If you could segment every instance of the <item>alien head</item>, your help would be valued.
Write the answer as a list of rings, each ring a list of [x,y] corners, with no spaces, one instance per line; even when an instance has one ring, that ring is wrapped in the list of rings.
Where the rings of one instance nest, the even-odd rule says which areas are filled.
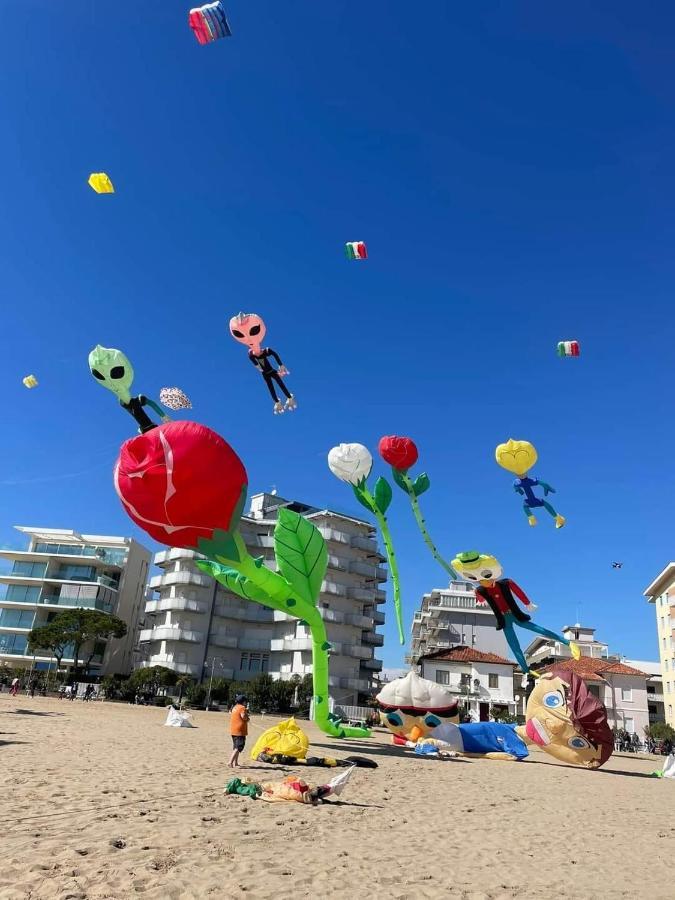
[[[472,582],[490,582],[498,580],[503,574],[502,566],[495,557],[473,551],[461,553],[450,563],[462,578]]]
[[[122,403],[127,403],[131,400],[130,389],[133,382],[134,370],[129,360],[123,352],[117,349],[107,348],[98,345],[90,352],[88,360],[91,373],[98,380],[100,384],[114,393]]]
[[[261,343],[265,336],[266,332],[266,327],[264,321],[257,314],[247,313],[249,314],[240,313],[231,319],[229,325],[231,335],[239,342],[245,345],[256,354],[260,354]]]

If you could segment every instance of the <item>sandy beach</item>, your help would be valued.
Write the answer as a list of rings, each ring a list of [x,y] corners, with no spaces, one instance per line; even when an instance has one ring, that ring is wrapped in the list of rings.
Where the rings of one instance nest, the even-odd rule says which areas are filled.
[[[163,898],[256,898],[332,896],[390,898],[575,898],[671,898],[675,844],[675,782],[646,778],[663,760],[619,755],[598,772],[565,767],[536,752],[523,764],[473,760],[431,761],[404,756],[379,732],[372,741],[345,742],[331,741],[304,722],[317,754],[373,756],[380,768],[356,770],[342,798],[315,808],[293,803],[268,803],[223,794],[230,745],[227,716],[217,713],[195,712],[195,729],[164,728],[164,710],[105,703],[86,704],[46,699],[13,698],[0,695],[0,756],[3,788],[0,896],[9,900]],[[326,781],[334,770],[272,767],[254,763],[240,772],[265,781],[299,771],[312,783]],[[254,717],[248,745],[273,719]]]

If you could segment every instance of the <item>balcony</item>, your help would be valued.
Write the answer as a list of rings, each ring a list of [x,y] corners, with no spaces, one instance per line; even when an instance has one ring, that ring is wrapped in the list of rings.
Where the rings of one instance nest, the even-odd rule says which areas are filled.
[[[340,611],[328,609],[321,607],[319,611],[323,620],[337,624],[344,624],[345,620],[345,614]]]
[[[381,671],[383,667],[383,661],[373,658],[362,660],[361,666],[366,669],[373,671]]]
[[[238,640],[236,636],[217,633],[212,633],[209,637],[209,644],[217,647],[233,649],[237,648],[238,644]]]
[[[204,559],[204,556],[192,550],[179,548],[172,548],[155,553],[154,561],[155,565],[160,566],[170,561],[189,559]]]
[[[357,691],[364,692],[371,690],[372,684],[370,680],[359,679],[355,678],[341,678],[340,681],[341,682],[340,686]]]
[[[207,587],[213,584],[212,579],[208,576],[196,572],[182,571],[176,572],[168,572],[151,578],[149,582],[149,587],[153,589],[158,589],[162,587],[178,584],[186,584]]]
[[[375,610],[373,614],[374,626],[380,626],[385,624],[385,613],[380,611]]]
[[[159,641],[164,640],[198,643],[202,641],[204,637],[203,632],[195,631],[183,628],[179,625],[162,625],[152,628],[141,630],[139,636],[139,642]]]
[[[374,602],[380,604],[385,603],[387,598],[385,591],[380,590],[376,590],[374,594]]]
[[[348,591],[346,586],[333,581],[324,580],[321,585],[321,593],[329,594],[333,594],[338,596],[347,597]]]
[[[47,595],[40,598],[36,603],[40,605],[51,606],[56,606],[60,608],[93,609],[111,613],[115,606],[115,601],[101,598],[75,597],[70,597],[59,595]]]
[[[270,651],[310,651],[312,647],[312,642],[310,638],[285,638],[281,639],[272,639],[268,644]]]
[[[664,697],[663,693],[647,693],[647,699],[648,703],[663,704],[664,702]]]
[[[363,643],[367,644],[371,646],[377,646],[379,647],[383,646],[384,640],[384,636],[376,632],[372,631],[368,631],[363,633],[362,638]]]
[[[180,674],[185,674],[197,677],[201,674],[201,666],[197,664],[179,663],[174,661],[172,656],[168,655],[157,654],[151,656],[146,660],[141,661],[140,668],[147,668],[155,666],[163,666],[172,670]]]
[[[188,611],[201,614],[205,614],[208,610],[207,604],[191,599],[176,597],[157,600],[148,600],[145,604],[145,610],[146,614],[154,614],[166,611]]]
[[[328,554],[327,563],[329,568],[339,571],[348,572],[350,567],[350,561],[332,554]]]
[[[350,570],[352,573],[361,575],[373,579],[376,577],[378,567],[376,564],[372,564],[361,560],[352,560],[350,563]]]
[[[356,549],[366,552],[369,556],[378,557],[380,556],[376,540],[370,538],[354,535],[351,539],[351,546]]]
[[[377,566],[376,573],[376,578],[378,582],[386,582],[388,578],[388,574],[387,569],[383,566]]]
[[[333,654],[348,656],[362,660],[371,657],[371,650],[358,644],[336,641],[330,641]]]
[[[349,546],[351,542],[351,537],[349,534],[324,526],[317,528],[326,541],[337,543]]]
[[[373,590],[354,587],[348,587],[348,596],[352,599],[361,602],[371,603],[375,602],[374,594]]]
[[[243,650],[264,651],[269,652],[270,650],[271,639],[262,639],[249,637],[244,635],[238,638],[238,645],[239,649]]]
[[[223,618],[239,621],[265,623],[271,624],[275,619],[273,611],[254,602],[251,602],[244,606],[240,606],[222,603],[217,603],[214,610],[214,615]]]
[[[345,614],[345,624],[351,625],[363,629],[372,629],[374,626],[374,618],[358,614]]]

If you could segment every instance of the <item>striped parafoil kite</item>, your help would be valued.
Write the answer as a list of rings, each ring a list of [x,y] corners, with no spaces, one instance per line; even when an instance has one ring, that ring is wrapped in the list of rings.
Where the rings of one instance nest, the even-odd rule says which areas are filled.
[[[578,341],[560,341],[557,346],[557,352],[560,357],[578,357],[580,354],[580,347]]]
[[[189,13],[189,24],[193,31],[198,42],[203,45],[224,37],[230,37],[232,33],[226,17],[225,10],[220,0],[202,6],[191,9]]]
[[[353,260],[360,259],[367,259],[368,257],[366,245],[363,241],[355,241],[345,243],[345,252],[347,259]]]
[[[96,193],[114,193],[114,187],[110,178],[106,173],[93,173],[89,176],[88,183]]]

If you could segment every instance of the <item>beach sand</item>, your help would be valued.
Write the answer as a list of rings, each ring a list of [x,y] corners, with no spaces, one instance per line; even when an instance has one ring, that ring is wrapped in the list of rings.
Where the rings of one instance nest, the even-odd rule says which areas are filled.
[[[328,739],[305,721],[315,755],[370,755],[380,764],[378,770],[356,769],[340,802],[330,801],[316,808],[294,803],[267,803],[221,793],[231,771],[225,766],[231,748],[227,714],[195,712],[195,729],[164,728],[165,710],[116,704],[17,698],[0,695],[0,745],[2,848],[0,897],[13,900],[130,898],[278,898],[285,897],[464,898],[647,898],[659,900],[675,896],[675,782],[645,777],[664,761],[634,756],[614,757],[598,772],[561,766],[537,751],[523,763],[470,760],[433,761],[406,756],[381,732],[371,741],[342,742]],[[273,767],[253,763],[240,773],[266,781],[299,771],[311,784],[328,780],[336,770]],[[275,719],[252,717],[249,745]]]

